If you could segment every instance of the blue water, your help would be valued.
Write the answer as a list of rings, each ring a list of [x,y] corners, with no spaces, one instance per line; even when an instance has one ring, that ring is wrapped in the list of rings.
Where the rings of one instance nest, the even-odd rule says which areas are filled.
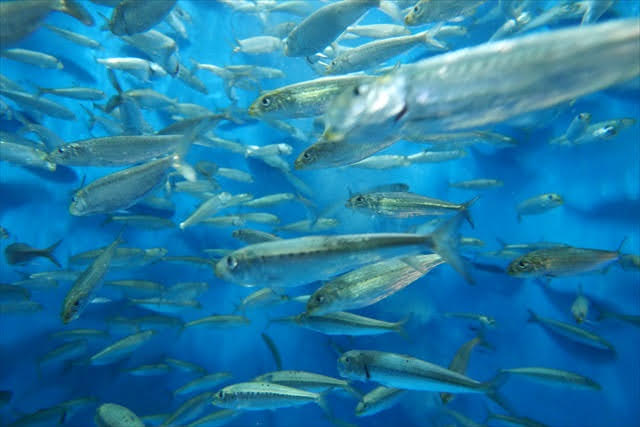
[[[490,128],[519,141],[517,147],[501,149],[473,148],[465,158],[445,163],[414,165],[385,171],[348,168],[293,172],[314,191],[309,197],[321,212],[338,204],[333,215],[341,224],[332,233],[404,231],[421,222],[377,218],[341,207],[351,192],[393,182],[406,182],[414,193],[460,202],[470,199],[474,192],[449,188],[447,182],[486,177],[504,180],[504,187],[486,191],[472,209],[475,228],[464,225],[460,233],[484,240],[481,253],[499,249],[496,238],[512,243],[551,241],[586,248],[615,250],[625,237],[623,252],[640,254],[640,128],[636,122],[613,139],[574,147],[549,146],[546,141],[563,134],[576,113],[591,112],[592,123],[625,117],[640,119],[640,91],[629,84],[584,96],[574,103],[539,112]],[[480,381],[491,379],[501,367],[541,366],[578,372],[601,384],[601,391],[552,387],[514,377],[500,389],[516,413],[556,427],[640,426],[640,329],[616,320],[597,322],[592,310],[587,327],[611,342],[617,350],[614,356],[551,335],[539,325],[527,322],[529,309],[551,318],[573,323],[570,307],[580,283],[587,297],[612,306],[620,313],[640,315],[640,271],[624,271],[616,265],[603,272],[552,280],[549,285],[473,268],[476,285],[471,287],[452,269],[444,264],[396,295],[357,313],[394,322],[410,315],[406,338],[394,333],[369,337],[337,337],[334,341],[343,349],[373,349],[408,354],[446,367],[459,347],[475,335],[468,321],[441,317],[444,312],[481,312],[495,317],[497,325],[484,333],[494,349],[475,349],[466,374]],[[76,321],[64,327],[60,319],[61,304],[71,284],[66,281],[54,289],[32,290],[32,299],[45,307],[40,313],[0,314],[0,389],[14,392],[10,403],[0,408],[0,425],[7,425],[21,415],[81,396],[124,405],[140,416],[174,411],[186,399],[174,398],[172,392],[195,376],[175,371],[159,377],[133,377],[124,370],[172,357],[199,364],[209,372],[230,371],[236,383],[276,369],[273,358],[260,336],[265,331],[277,345],[285,369],[304,370],[337,377],[336,354],[324,335],[290,325],[269,324],[269,319],[298,314],[304,307],[291,303],[249,313],[251,325],[231,330],[160,330],[129,358],[116,364],[96,367],[59,363],[38,371],[38,359],[58,345],[48,334],[66,328],[108,328],[106,320],[115,316],[137,317],[151,313],[131,305],[117,292],[104,287],[99,294],[112,300],[105,304],[91,304]],[[74,217],[67,212],[73,190],[115,169],[75,167],[70,171],[38,174],[5,162],[0,163],[0,225],[9,231],[10,238],[0,241],[1,248],[20,241],[41,249],[63,238],[54,255],[67,267],[67,256],[110,244],[121,227],[103,224],[104,215]],[[181,62],[190,67],[189,59],[215,65],[252,64],[275,67],[286,72],[285,78],[263,81],[261,89],[271,89],[317,77],[303,58],[290,58],[278,53],[258,55],[232,54],[234,40],[262,34],[262,24],[256,15],[236,13],[220,2],[179,0],[178,4],[192,16],[186,41],[163,23],[154,27],[178,40]],[[1,58],[1,73],[27,88],[81,86],[100,88],[110,96],[116,94],[97,58],[140,55],[101,27],[100,13],[110,17],[110,8],[83,2],[98,23],[87,28],[65,14],[51,13],[44,22],[88,35],[102,44],[103,50],[84,49],[41,28],[15,46],[43,51],[62,59],[64,70],[47,70]],[[187,322],[207,315],[232,313],[235,305],[253,291],[219,280],[209,267],[161,262],[141,268],[110,270],[107,279],[145,279],[169,285],[187,281],[207,281],[210,289],[198,298],[203,308],[177,314]],[[441,401],[436,393],[409,392],[395,407],[370,417],[355,418],[356,399],[337,392],[328,395],[334,416],[360,426],[444,426],[454,422],[440,413]],[[130,227],[125,230],[126,247],[166,247],[171,255],[205,256],[203,248],[241,248],[243,244],[230,236],[234,227],[215,228],[197,225],[190,228],[152,231]],[[246,192],[258,197],[272,193],[296,191],[280,172],[261,163],[227,151],[196,146],[189,151],[187,162],[207,160],[251,173],[255,183],[247,184],[219,178],[223,190],[233,194]],[[197,74],[209,90],[206,96],[168,76],[147,84],[117,72],[123,88],[149,87],[181,102],[197,103],[214,111],[230,106],[221,79],[201,70]],[[272,411],[248,412],[230,422],[229,426],[332,426],[315,404]],[[295,148],[287,160],[291,163],[308,144],[261,122],[245,127],[218,126],[216,135],[246,144],[261,145],[286,142]],[[82,105],[92,110],[91,102],[49,97],[77,114],[73,122],[44,117],[42,122],[66,142],[107,135],[99,126],[90,134]],[[563,207],[517,221],[515,204],[546,191],[563,195]],[[448,406],[481,423],[488,413],[502,410],[482,395],[459,395]],[[55,268],[44,258],[19,267],[0,260],[0,283],[14,283],[28,274]],[[468,36],[450,39],[454,49],[482,43],[502,24],[501,18],[471,25]],[[290,202],[265,209],[279,216],[283,224],[308,218],[309,212],[302,203]],[[173,194],[176,224],[184,220],[201,201],[184,194]],[[599,21],[639,15],[639,5],[633,1],[620,0]],[[97,402],[64,419],[64,426],[91,426]],[[144,110],[144,117],[157,131],[171,123],[170,114]],[[411,154],[423,147],[401,141],[382,154]],[[238,90],[238,106],[247,108],[258,92]],[[374,9],[360,24],[390,22],[384,14]],[[2,119],[0,130],[14,132],[20,129],[19,121]],[[293,296],[312,293],[318,283],[285,291]],[[399,59],[408,63],[426,55],[418,47]],[[308,134],[311,129],[311,119],[290,121]],[[291,15],[274,14],[270,23],[301,19]],[[109,342],[90,341],[88,357]],[[483,260],[504,269],[509,260]],[[354,382],[364,393],[377,384]],[[566,20],[552,27],[578,25],[580,20]],[[112,340],[126,336],[126,331],[112,331]],[[252,211],[232,207],[221,214]],[[549,9],[555,2],[540,2],[539,9]],[[485,5],[477,14],[487,14],[492,8]],[[251,225],[271,233],[269,226]]]

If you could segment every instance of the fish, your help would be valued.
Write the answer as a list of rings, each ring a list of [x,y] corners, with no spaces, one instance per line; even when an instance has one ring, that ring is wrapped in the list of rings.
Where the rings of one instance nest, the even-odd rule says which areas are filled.
[[[388,322],[362,316],[347,312],[333,312],[318,316],[302,314],[290,318],[278,319],[274,321],[291,321],[305,328],[319,332],[328,335],[341,335],[358,336],[377,335],[392,332],[396,332],[406,337],[404,326],[408,318],[395,322]]]
[[[219,211],[223,209],[241,204],[253,198],[253,196],[246,193],[242,193],[234,195],[226,192],[221,192],[210,197],[201,204],[192,212],[190,216],[183,221],[179,223],[179,228],[183,230],[202,221],[204,219],[212,216]]]
[[[527,215],[541,214],[549,211],[563,205],[565,201],[561,195],[554,193],[546,193],[544,194],[538,195],[523,201],[516,206],[518,222],[521,222],[522,216]]]
[[[247,382],[243,383],[239,383],[228,386],[214,393],[211,402],[215,406],[231,409],[237,409],[254,411],[257,410],[271,410],[314,403],[324,408],[325,404],[321,394],[311,392],[273,383],[265,382]]]
[[[572,372],[548,368],[542,367],[524,367],[520,368],[501,369],[502,372],[515,376],[523,376],[546,385],[565,387],[575,389],[582,389],[601,390],[601,386],[596,382],[587,377]]]
[[[47,152],[31,146],[13,143],[4,139],[0,139],[0,161],[5,161],[16,165],[40,169],[50,172],[54,172],[56,169],[56,164],[50,161]]]
[[[454,20],[455,18],[470,16],[474,14],[476,9],[487,1],[485,0],[418,0],[415,4],[409,11],[404,19],[404,23],[409,26],[415,26],[434,22]]]
[[[166,76],[167,72],[160,65],[146,59],[131,57],[114,57],[110,58],[96,58],[96,62],[101,64],[110,69],[115,69],[124,71],[141,80],[147,82]]]
[[[30,300],[31,296],[31,292],[27,289],[23,287],[15,285],[10,284],[6,284],[0,283],[0,302],[13,302],[26,301]]]
[[[87,26],[92,26],[94,22],[91,16],[81,4],[73,0],[25,0],[17,2],[4,2],[0,3],[0,45],[2,48],[20,41],[39,28],[45,18],[53,11],[58,11],[73,17],[82,23]]]
[[[128,301],[132,304],[139,306],[158,313],[177,313],[185,310],[186,309],[199,309],[203,306],[198,301],[193,299],[179,300],[168,298],[161,296],[160,297],[142,298],[133,298]]]
[[[407,161],[411,164],[434,163],[444,162],[463,158],[467,156],[467,151],[459,149],[453,150],[447,150],[443,151],[435,150],[426,150],[413,154],[406,156]]]
[[[355,413],[357,417],[371,416],[394,406],[403,396],[408,391],[402,389],[379,386],[369,392],[360,399],[355,409]]]
[[[371,76],[356,75],[350,76],[324,77],[281,87],[261,94],[249,107],[248,111],[251,116],[266,119],[275,119],[298,118],[318,116],[325,113],[330,102],[345,89],[366,81],[371,81],[375,78]]]
[[[166,375],[169,371],[169,366],[162,363],[155,364],[143,365],[133,368],[127,370],[126,372],[134,376],[149,376]]]
[[[264,288],[254,292],[245,298],[244,298],[238,306],[236,306],[236,310],[244,313],[248,310],[270,307],[280,304],[289,300],[289,296],[279,294],[270,288]]]
[[[304,220],[298,221],[280,226],[275,228],[274,231],[282,231],[303,233],[304,232],[312,232],[325,231],[337,227],[339,224],[338,220],[334,218],[327,218],[321,217],[314,220]]]
[[[411,162],[406,155],[377,155],[371,156],[350,165],[352,167],[368,169],[377,169],[379,170],[410,166]],[[302,153],[296,160],[294,164],[296,169],[308,169],[308,164],[313,162],[315,167],[322,167],[322,164],[312,161],[319,155],[318,151],[322,152],[325,148],[329,150],[337,146],[332,144],[319,142],[311,146]],[[347,148],[343,146],[342,148]]]
[[[565,246],[553,247],[531,251],[513,260],[507,267],[506,272],[510,275],[516,277],[558,277],[575,275],[605,269],[614,262],[619,260],[624,239],[617,251],[612,251]]]
[[[199,416],[206,408],[214,394],[212,391],[206,391],[195,396],[188,400],[179,407],[161,424],[161,427],[168,427],[178,425],[184,425],[189,421]]]
[[[389,387],[411,390],[460,393],[484,393],[490,397],[495,394],[495,390],[504,380],[504,374],[499,373],[493,380],[483,383],[466,376],[426,361],[409,356],[379,351],[367,350],[349,350],[338,359],[338,371],[343,378],[364,381],[373,381]]]
[[[56,248],[61,244],[62,239],[43,249],[34,248],[25,243],[12,243],[5,248],[5,258],[8,264],[13,265],[23,265],[37,258],[41,257],[46,258],[58,267],[61,268],[62,266],[53,254]]]
[[[354,209],[359,209],[372,212],[379,215],[388,216],[398,218],[406,218],[418,216],[446,215],[451,213],[460,212],[473,228],[474,225],[469,212],[469,207],[478,200],[478,196],[462,204],[458,204],[432,198],[409,192],[379,192],[377,193],[367,193],[354,195],[347,201],[346,207]]]
[[[279,240],[279,237],[270,233],[265,232],[257,230],[249,229],[238,229],[233,231],[232,236],[237,239],[249,244]]]
[[[454,356],[448,368],[450,370],[464,375],[466,372],[471,353],[476,346],[479,345],[488,346],[482,334],[481,334],[464,343],[458,350]],[[450,393],[439,393],[443,404],[446,404],[454,398],[454,395]]]
[[[94,420],[98,427],[144,427],[145,425],[136,414],[124,406],[113,403],[104,403],[97,408]]]
[[[528,308],[529,314],[528,322],[537,323],[552,332],[572,341],[589,347],[614,353],[616,353],[615,347],[605,339],[597,335],[582,328],[560,321],[548,318],[541,317]]]
[[[256,377],[251,381],[258,382],[265,382],[278,384],[302,390],[320,393],[336,388],[343,389],[355,395],[360,395],[344,380],[335,378],[311,372],[295,370],[280,370],[269,372]]]
[[[77,339],[71,342],[67,342],[53,349],[38,359],[38,368],[40,368],[53,364],[79,358],[85,355],[88,350],[88,341],[85,339]]]
[[[206,374],[206,370],[202,367],[194,363],[167,357],[169,358],[165,358],[165,362],[174,368],[180,371],[187,373],[194,373],[203,376]]]
[[[399,291],[420,278],[439,265],[445,262],[438,254],[413,256],[408,261],[401,257],[370,264],[337,277],[325,283],[312,294],[306,305],[306,314],[311,315],[325,315],[329,313],[360,308],[371,305]]]
[[[27,300],[25,301],[20,301],[0,302],[0,314],[11,314],[28,313],[32,313],[40,311],[44,308],[42,304],[33,301]]]
[[[590,303],[588,299],[584,295],[582,289],[582,285],[579,285],[577,295],[571,306],[571,312],[577,324],[584,322],[587,317],[588,312]]]
[[[411,34],[409,29],[405,26],[394,24],[372,24],[370,25],[352,25],[346,28],[346,32],[357,35],[361,37],[376,38],[382,38],[382,39],[391,37],[407,35]]]
[[[156,0],[152,2],[141,2],[134,0],[123,0],[114,8],[110,19],[108,25],[109,30],[116,35],[132,35],[149,30],[165,18],[169,13],[176,3],[176,0]]]
[[[287,201],[293,200],[296,196],[292,193],[277,193],[250,200],[244,203],[243,202],[243,206],[254,207],[260,207],[270,206]]]
[[[190,423],[185,427],[210,427],[221,426],[227,424],[231,421],[238,416],[242,414],[242,411],[237,411],[229,409],[224,409],[212,413]]]
[[[164,291],[163,296],[167,298],[179,300],[183,300],[194,299],[198,297],[210,289],[208,282],[179,282],[169,287]]]
[[[430,48],[442,50],[443,46],[440,43],[433,40],[433,31],[427,30],[416,34],[393,37],[372,41],[344,51],[337,55],[328,65],[323,73],[328,75],[339,74],[343,74],[366,70],[373,68],[414,47],[420,45]]]
[[[506,425],[511,425],[515,427],[549,427],[545,424],[543,424],[532,419],[527,417],[518,417],[509,415],[489,413],[487,416],[487,420],[494,419],[500,422],[506,423]]]
[[[156,333],[152,330],[146,330],[128,336],[117,341],[109,345],[102,350],[90,357],[90,364],[94,366],[100,366],[114,363],[127,357],[144,344]]]
[[[109,333],[103,330],[82,328],[80,329],[63,330],[52,333],[50,336],[53,339],[62,339],[60,340],[76,339],[80,338],[89,340],[90,339],[105,339],[110,337]]]
[[[190,381],[173,392],[174,396],[178,396],[206,390],[225,382],[232,377],[232,374],[228,372],[219,372],[217,373],[205,375]]]
[[[551,141],[549,142],[564,145],[580,145],[594,142],[611,140],[612,139],[619,135],[620,131],[632,126],[637,122],[635,118],[624,118],[616,119],[595,123],[587,127],[579,136],[572,140],[568,140],[566,137]]]
[[[145,265],[157,261],[166,255],[169,251],[165,248],[150,248],[146,249],[138,248],[129,248],[117,247],[113,255],[112,262],[113,267],[129,267]],[[76,254],[69,258],[69,263],[79,265],[91,263],[96,258],[107,248],[105,247],[100,248]]]
[[[226,329],[244,326],[251,323],[249,319],[243,316],[231,315],[214,315],[205,317],[185,323],[184,328],[205,327],[208,329]]]
[[[69,209],[72,216],[84,216],[102,213],[109,213],[131,207],[146,196],[161,183],[170,167],[182,168],[186,165],[180,163],[179,156],[168,156],[113,173],[97,179],[74,193]],[[195,180],[195,172],[191,170],[187,175]]]
[[[102,224],[111,223],[122,224],[128,226],[153,230],[157,230],[171,228],[175,228],[176,224],[171,220],[169,219],[151,215],[110,215]]]
[[[64,299],[61,312],[61,320],[66,324],[79,318],[81,314],[88,305],[102,285],[104,277],[109,269],[112,258],[116,249],[123,241],[121,233],[82,273],[75,281]]]
[[[82,34],[71,31],[55,26],[47,24],[43,24],[42,26],[52,32],[80,46],[88,47],[92,49],[102,49],[101,44],[97,41],[90,38]]]
[[[459,318],[475,320],[479,322],[483,327],[495,327],[496,323],[496,319],[488,315],[473,313],[452,312],[448,312],[443,314],[444,317],[451,318]]]
[[[40,67],[40,68],[63,69],[63,64],[56,57],[42,52],[18,48],[14,48],[10,49],[5,49],[0,51],[0,56],[9,59]]]
[[[65,107],[47,99],[25,92],[0,88],[0,95],[10,99],[23,108],[41,113],[51,117],[67,120],[75,120],[76,118],[75,114],[70,110]]]
[[[261,333],[262,340],[268,348],[273,358],[275,363],[278,370],[282,370],[282,362],[280,354],[277,347],[272,339],[265,333]]]
[[[332,144],[333,149],[315,161],[335,166],[347,164],[334,154],[358,150],[358,156],[348,157],[349,162],[358,161],[394,143],[405,126],[416,127],[433,132],[458,131],[498,123],[520,114],[548,108],[581,96],[633,78],[640,75],[640,64],[635,60],[640,54],[638,19],[622,19],[581,27],[555,30],[511,39],[491,42],[443,54],[401,67],[371,82],[350,86],[333,100],[324,117],[325,129],[320,141]],[[597,72],[598,78],[575,78],[585,69],[593,70],[599,67],[606,68]],[[603,62],[602,52],[611,56]],[[571,85],[557,83],[566,79]]]
[[[449,187],[454,188],[466,189],[471,190],[482,190],[500,187],[504,185],[503,181],[495,179],[484,179],[478,179],[463,181],[453,182],[449,183]]]
[[[232,50],[233,53],[241,53],[253,55],[258,54],[265,54],[280,51],[283,47],[283,43],[281,39],[273,36],[264,35],[262,36],[256,36],[241,40],[236,40],[237,45]]]
[[[381,0],[341,0],[321,7],[309,15],[295,27],[291,31],[284,40],[284,55],[292,57],[309,56],[324,49],[361,16],[371,8],[379,6]]]
[[[322,280],[344,272],[360,265],[373,262],[402,253],[410,255],[412,251],[433,250],[445,258],[468,281],[472,280],[455,252],[455,242],[450,238],[461,222],[461,216],[454,216],[442,224],[431,234],[378,233],[323,236],[308,236],[254,244],[235,251],[219,260],[215,267],[215,274],[223,280],[242,285],[258,284],[283,287],[301,286],[314,280]]]

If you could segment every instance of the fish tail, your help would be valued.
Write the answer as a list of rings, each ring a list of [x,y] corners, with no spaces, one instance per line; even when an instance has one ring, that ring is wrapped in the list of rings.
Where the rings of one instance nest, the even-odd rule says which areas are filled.
[[[619,258],[622,253],[623,252],[621,252],[625,244],[628,237],[629,236],[625,236],[620,243],[616,251],[616,252]]]
[[[334,417],[326,399],[326,397],[330,391],[332,389],[329,389],[319,394],[315,401],[330,421],[334,419]]]
[[[43,255],[56,265],[59,268],[63,267],[62,266],[52,253],[60,244],[62,242],[62,238],[47,248],[43,250]]]
[[[439,255],[458,272],[459,272],[468,283],[473,284],[474,282],[463,261],[457,251],[459,240],[459,236],[458,229],[462,220],[465,215],[464,213],[460,213],[445,221],[440,225],[430,234],[432,246],[432,250]]]
[[[348,382],[344,387],[345,391],[346,391],[351,394],[359,400],[361,400],[363,396],[363,393],[358,390],[350,384]]]
[[[527,309],[529,314],[528,322],[537,322],[539,321],[539,317],[537,315],[533,310],[529,309]]]
[[[108,215],[105,219],[101,224],[102,228],[103,227],[107,224],[111,223],[113,221],[113,217],[112,215]]]
[[[380,11],[391,18],[395,22],[399,23],[403,21],[402,12],[398,6],[393,1],[387,0],[381,0],[379,7]]]
[[[59,11],[73,17],[82,23],[87,26],[93,26],[95,22],[90,13],[80,4],[75,0],[60,0],[59,5],[55,8]]]
[[[500,393],[498,389],[508,380],[509,374],[503,371],[499,371],[495,376],[484,384],[486,388],[486,395],[497,404],[507,411],[509,413],[514,413],[510,405],[506,400],[504,396]]]
[[[462,208],[461,210],[466,220],[468,221],[472,228],[475,228],[469,209],[480,197],[479,195],[462,204]]]
[[[399,334],[405,339],[409,339],[409,335],[406,331],[405,326],[407,323],[411,318],[413,313],[411,313],[401,320],[395,323],[394,322],[393,330]]]

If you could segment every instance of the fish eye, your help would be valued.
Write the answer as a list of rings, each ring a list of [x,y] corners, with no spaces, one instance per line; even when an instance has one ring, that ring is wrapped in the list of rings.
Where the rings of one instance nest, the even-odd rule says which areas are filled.
[[[518,267],[522,268],[526,268],[528,266],[528,262],[527,262],[523,260],[522,260],[518,262]]]
[[[413,9],[413,12],[417,13],[419,10],[419,6],[416,5]]]
[[[216,393],[217,398],[222,399],[223,399],[224,395],[223,391],[218,391],[220,392]]]
[[[360,203],[364,202],[364,197],[361,195],[360,195],[356,197],[355,201]]]
[[[58,153],[64,153],[65,149],[64,151],[64,148],[61,146],[57,148]]]
[[[616,129],[612,126],[608,126],[604,128],[604,134],[607,136],[615,136],[617,133]]]
[[[348,356],[347,355],[344,359],[344,360],[346,363],[350,363],[351,362],[351,358]]]
[[[268,97],[263,97],[261,101],[262,105],[266,107],[268,107],[271,103],[271,99]]]
[[[316,295],[314,299],[316,299],[314,300],[320,303],[324,302],[325,299],[323,295]]]
[[[73,305],[74,307],[78,307],[80,305],[80,301],[78,300],[76,300]]]
[[[236,259],[234,257],[230,256],[228,256],[226,262],[227,266],[232,270],[236,268],[238,264]]]
[[[353,93],[356,97],[357,96],[361,94],[360,88],[359,86],[355,86],[353,89]]]
[[[311,158],[311,156],[309,152],[304,152],[303,154],[303,158],[307,160],[310,160]]]

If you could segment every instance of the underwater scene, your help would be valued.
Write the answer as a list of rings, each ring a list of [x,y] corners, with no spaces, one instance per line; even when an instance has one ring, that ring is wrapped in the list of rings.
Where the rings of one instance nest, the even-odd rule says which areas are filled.
[[[640,1],[626,0],[2,0],[0,12],[0,426],[330,427],[461,426],[638,427],[640,416]]]

